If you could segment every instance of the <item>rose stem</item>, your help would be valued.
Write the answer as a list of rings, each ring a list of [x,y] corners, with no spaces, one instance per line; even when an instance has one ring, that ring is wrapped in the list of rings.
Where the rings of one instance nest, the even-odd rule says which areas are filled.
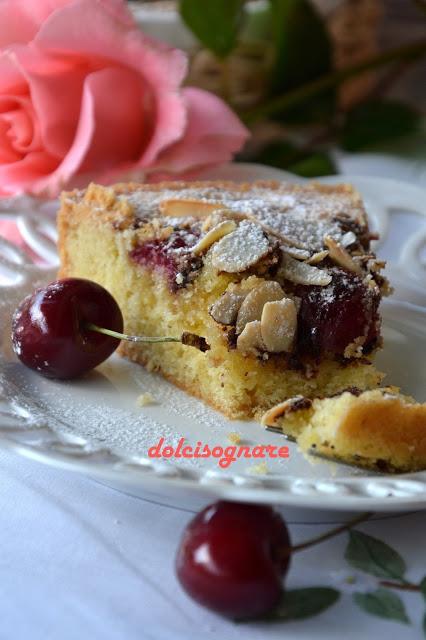
[[[374,57],[351,66],[329,73],[273,99],[240,115],[246,123],[251,123],[275,114],[304,102],[308,99],[327,89],[337,86],[347,79],[359,74],[385,65],[395,61],[413,61],[425,55],[426,51],[426,41],[422,40],[383,52]]]
[[[340,534],[345,531],[350,529],[356,525],[369,519],[373,514],[372,512],[366,512],[359,515],[345,523],[335,528],[328,531],[323,534],[305,542],[291,547],[291,552],[300,551],[315,545],[328,539]]]

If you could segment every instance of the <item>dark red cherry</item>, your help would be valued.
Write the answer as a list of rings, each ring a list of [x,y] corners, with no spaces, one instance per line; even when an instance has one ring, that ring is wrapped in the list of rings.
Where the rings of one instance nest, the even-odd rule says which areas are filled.
[[[68,379],[74,378],[92,369],[109,357],[119,344],[119,340],[87,329],[86,324],[90,323],[119,332],[123,331],[123,320],[121,312],[115,300],[106,289],[92,281],[76,278],[68,278],[53,282],[44,288],[36,290],[33,294],[24,299],[14,314],[12,326],[12,337],[13,349],[20,360],[30,368],[49,378]]]
[[[221,501],[207,507],[189,523],[184,533],[177,553],[176,566],[177,577],[185,591],[200,604],[225,616],[235,619],[256,617],[269,611],[277,604],[281,594],[283,579],[290,563],[290,540],[288,530],[282,517],[269,506],[254,505]]]
[[[333,270],[333,282],[328,287],[310,286],[298,287],[297,293],[301,298],[301,303],[298,319],[298,348],[300,352],[311,355],[318,356],[326,353],[343,354],[347,346],[361,336],[367,336],[363,348],[364,352],[368,353],[370,349],[377,341],[379,337],[380,325],[378,319],[378,309],[380,297],[375,291],[365,285],[360,277],[354,274]]]

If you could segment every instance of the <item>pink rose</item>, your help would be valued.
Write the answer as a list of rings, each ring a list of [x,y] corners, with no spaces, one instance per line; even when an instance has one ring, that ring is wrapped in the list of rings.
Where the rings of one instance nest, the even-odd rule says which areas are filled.
[[[127,175],[138,175],[152,180],[161,175],[192,175],[196,169],[228,161],[246,140],[248,132],[228,107],[217,97],[195,88],[180,88],[188,67],[184,52],[170,48],[143,35],[122,0],[0,0],[0,195],[27,193],[54,196],[64,187],[84,184],[93,179],[100,182],[109,182]]]

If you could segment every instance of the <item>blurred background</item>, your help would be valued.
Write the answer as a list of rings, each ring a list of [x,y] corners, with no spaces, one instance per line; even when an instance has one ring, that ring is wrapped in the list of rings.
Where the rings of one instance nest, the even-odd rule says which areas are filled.
[[[187,51],[190,57],[190,68],[187,83],[212,91],[226,100],[250,128],[254,135],[239,159],[270,164],[308,177],[333,173],[336,169],[331,149],[339,148],[347,152],[384,151],[395,144],[403,151],[415,143],[417,153],[426,148],[424,113],[426,105],[426,0],[224,0],[182,0],[178,2],[159,0],[129,2],[140,26],[145,32]],[[326,86],[320,89],[325,78]]]

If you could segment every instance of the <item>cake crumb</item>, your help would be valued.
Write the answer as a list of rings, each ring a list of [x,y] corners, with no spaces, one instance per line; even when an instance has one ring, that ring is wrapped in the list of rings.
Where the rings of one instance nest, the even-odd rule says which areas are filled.
[[[137,406],[143,407],[149,405],[154,404],[155,400],[151,393],[147,392],[144,392],[138,396],[136,402]]]
[[[240,434],[236,432],[231,432],[227,434],[227,437],[230,442],[236,445],[240,443],[241,441],[241,434]]]
[[[268,468],[266,462],[262,461],[264,462],[254,465],[249,468],[249,472],[252,474],[259,475],[263,475],[268,473]]]

